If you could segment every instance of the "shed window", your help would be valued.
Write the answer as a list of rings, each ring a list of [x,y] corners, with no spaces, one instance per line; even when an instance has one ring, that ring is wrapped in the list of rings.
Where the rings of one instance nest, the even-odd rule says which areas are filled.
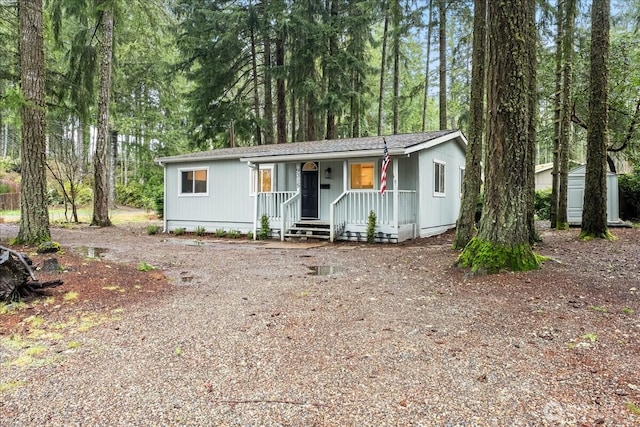
[[[352,163],[350,166],[350,171],[351,175],[350,180],[350,189],[374,189],[375,178],[375,166],[373,162],[366,162],[364,163]]]
[[[434,160],[434,196],[445,196],[445,183],[446,171],[445,164],[446,163]]]
[[[191,170],[181,170],[181,194],[185,195],[194,194],[206,194],[208,191],[207,181],[208,169],[193,169]]]
[[[260,169],[254,168],[250,169],[251,173],[250,178],[250,194],[254,194],[257,192],[273,192],[274,165],[270,164],[271,165],[261,165]],[[256,190],[256,185],[258,186],[257,191]]]

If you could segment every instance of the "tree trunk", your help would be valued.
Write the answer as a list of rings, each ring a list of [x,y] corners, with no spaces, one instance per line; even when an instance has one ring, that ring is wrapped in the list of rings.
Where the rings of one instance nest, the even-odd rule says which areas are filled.
[[[439,0],[439,86],[439,129],[442,130],[447,128],[447,83],[446,81],[447,69],[446,58],[447,60],[446,37],[446,0]]]
[[[384,23],[382,43],[382,47],[381,64],[379,86],[378,111],[378,121],[377,134],[382,136],[383,118],[384,90],[384,86],[386,67],[386,63],[388,31],[388,10],[384,10]]]
[[[393,40],[392,48],[393,52],[393,134],[399,134],[399,124],[400,114],[399,112],[400,100],[400,40],[402,13],[399,0],[392,0]]]
[[[551,228],[556,228],[559,196],[560,147],[562,116],[562,62],[563,22],[563,4],[562,0],[557,0],[556,21],[556,38],[555,71],[554,110],[554,123],[553,157],[552,180],[550,208],[550,224]]]
[[[256,129],[255,138],[256,136],[256,145],[263,145],[260,121],[260,109],[259,86],[257,71],[256,44],[254,27],[252,26],[250,30],[250,35],[252,63],[253,98]]]
[[[20,227],[16,240],[21,243],[38,243],[50,240],[49,219],[47,200],[46,167],[45,99],[44,29],[42,0],[20,0],[18,5],[20,24],[20,60],[21,90],[25,101],[21,107],[22,129],[22,148],[21,153],[22,171],[21,210]]]
[[[283,74],[281,70],[284,68],[285,62],[284,30],[280,29],[277,36],[276,43],[276,65],[279,71],[276,83],[277,111],[277,144],[287,143],[286,109],[286,94],[285,81],[281,74]]]
[[[94,196],[92,226],[111,226],[112,224],[109,218],[109,166],[108,159],[109,109],[111,85],[113,46],[113,31],[114,27],[113,12],[105,9],[102,14],[101,30],[102,36],[101,51],[100,80],[98,104],[98,123],[96,147],[94,158]]]
[[[267,8],[268,2],[263,0],[263,14],[265,18],[263,21],[263,37],[264,51],[263,55],[264,81],[264,136],[265,144],[274,144],[273,112],[272,81],[272,75],[271,71],[272,67],[271,55],[270,19],[269,21],[270,15]]]
[[[581,237],[585,238],[589,237],[610,238],[607,226],[606,152],[608,143],[608,74],[610,10],[609,0],[593,0],[591,13],[592,29],[591,47],[589,119],[587,141],[587,158]]]
[[[429,0],[429,12],[427,36],[426,42],[427,44],[426,63],[425,67],[424,88],[424,94],[422,112],[422,126],[421,128],[422,132],[426,132],[427,114],[428,98],[429,82],[430,60],[431,48],[431,44],[433,21],[433,4],[434,0]],[[484,63],[483,66],[484,69]]]
[[[556,225],[556,229],[568,229],[568,215],[567,211],[568,193],[568,180],[569,156],[572,124],[571,123],[571,116],[572,108],[571,103],[573,60],[573,52],[574,32],[576,12],[576,0],[565,0],[565,21],[563,39],[563,56],[564,66],[562,72],[562,109],[560,130],[559,173],[558,206]]]
[[[460,265],[471,267],[472,271],[493,273],[503,270],[530,270],[538,267],[538,262],[530,243],[529,215],[530,181],[528,175],[532,169],[528,162],[533,162],[531,144],[535,143],[532,133],[535,112],[533,96],[535,73],[534,53],[536,49],[535,42],[535,0],[513,0],[509,2],[488,2],[488,30],[489,50],[488,73],[488,123],[485,191],[482,215],[478,235],[470,241],[458,259]]]
[[[109,176],[109,208],[115,208],[116,198],[116,170],[117,166],[118,144],[118,131],[110,131],[110,148],[109,157],[110,161]]]
[[[472,238],[475,231],[475,219],[478,196],[480,192],[481,182],[482,143],[484,130],[484,111],[486,44],[486,0],[474,0],[473,54],[472,61],[472,77],[470,97],[470,110],[469,139],[466,152],[465,171],[463,183],[461,206],[453,246],[457,249],[463,249]]]

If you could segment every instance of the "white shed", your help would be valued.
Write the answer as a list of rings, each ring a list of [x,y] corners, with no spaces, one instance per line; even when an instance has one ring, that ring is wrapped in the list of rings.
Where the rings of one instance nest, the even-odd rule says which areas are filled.
[[[586,165],[581,165],[569,171],[568,176],[568,193],[567,214],[569,225],[581,225],[584,199]],[[609,224],[620,223],[619,212],[618,175],[612,172],[607,172],[606,185],[607,183],[607,220]]]

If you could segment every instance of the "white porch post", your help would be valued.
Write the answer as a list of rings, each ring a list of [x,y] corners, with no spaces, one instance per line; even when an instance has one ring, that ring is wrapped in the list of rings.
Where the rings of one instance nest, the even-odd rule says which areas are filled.
[[[259,185],[260,179],[259,169],[259,165],[253,165],[249,162],[248,164],[250,168],[256,171],[253,186],[255,188],[254,203],[254,213],[253,218],[254,216],[253,227],[253,240],[257,240],[257,236],[258,212]]]
[[[348,162],[345,160],[343,160],[343,192],[349,191],[348,190],[348,182],[349,178],[348,171]]]
[[[398,163],[399,163],[397,157],[393,163],[393,191],[394,221],[393,225],[399,238],[399,202],[398,179],[398,173],[399,168]]]

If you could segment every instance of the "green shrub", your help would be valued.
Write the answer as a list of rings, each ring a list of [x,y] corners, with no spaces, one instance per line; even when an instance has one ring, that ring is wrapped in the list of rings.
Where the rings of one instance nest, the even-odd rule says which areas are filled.
[[[158,189],[150,185],[143,185],[136,181],[134,181],[125,186],[121,184],[116,185],[116,202],[123,205],[138,208],[151,210],[154,209],[158,210]]]
[[[552,189],[545,189],[543,190],[539,190],[535,192],[535,214],[539,220],[550,220],[551,190]]]
[[[216,229],[215,232],[215,236],[218,237],[225,237],[227,234],[225,230],[223,229]]]
[[[206,231],[205,227],[201,226],[197,226],[194,231],[197,236],[202,236],[204,235]]]
[[[247,239],[252,240],[254,236],[253,237],[253,233],[252,231],[248,231],[246,235]]]
[[[369,214],[368,218],[367,227],[367,242],[370,243],[375,243],[375,236],[377,217],[374,211],[372,210]]]
[[[154,202],[155,204],[155,210],[157,214],[158,218],[163,219],[164,217],[164,193],[163,191],[159,191],[155,196]]]
[[[269,219],[267,215],[262,215],[261,220],[261,225],[260,229],[258,233],[258,238],[261,240],[266,240],[270,235],[270,228]]]
[[[5,194],[10,192],[11,190],[11,189],[8,184],[0,183],[0,194]]]
[[[618,181],[620,200],[620,218],[624,220],[636,220],[640,219],[640,167],[636,167],[632,173],[620,175]]]
[[[185,232],[185,228],[180,227],[175,229],[174,229],[173,233],[177,236],[183,235]]]
[[[147,235],[153,235],[157,234],[159,230],[159,226],[154,224],[149,224],[151,225],[147,225],[146,230]]]
[[[227,237],[234,239],[238,238],[242,235],[241,234],[239,230],[230,230],[227,234],[226,233]]]

